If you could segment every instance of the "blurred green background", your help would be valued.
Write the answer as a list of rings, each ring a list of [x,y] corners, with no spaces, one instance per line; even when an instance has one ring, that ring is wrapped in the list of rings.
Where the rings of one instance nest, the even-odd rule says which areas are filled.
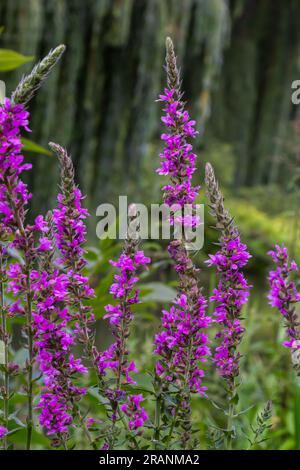
[[[199,136],[195,143],[199,159],[197,179],[203,185],[204,163],[209,160],[214,166],[230,209],[253,256],[247,273],[253,285],[251,301],[245,313],[247,333],[242,348],[244,353],[241,410],[255,404],[249,412],[251,420],[269,398],[275,403],[270,438],[261,447],[300,450],[300,391],[292,370],[288,353],[281,345],[283,334],[279,314],[267,306],[265,277],[271,264],[266,253],[275,242],[285,242],[299,262],[300,140],[300,108],[291,102],[292,82],[300,78],[300,0],[254,0],[0,0],[0,78],[5,81],[9,95],[20,79],[50,49],[61,43],[67,44],[67,51],[44,87],[30,105],[32,140],[45,148],[49,139],[65,146],[72,152],[78,182],[87,196],[86,203],[92,216],[101,202],[116,202],[119,194],[126,194],[136,202],[159,203],[162,180],[155,173],[161,144],[159,138],[162,128],[160,120],[161,106],[155,101],[165,83],[163,64],[165,36],[170,35],[174,41],[183,78],[183,86],[189,110],[198,123]],[[175,285],[165,247],[149,240],[144,246],[155,262],[143,280],[143,303],[137,311],[136,335],[131,335],[132,348],[144,373],[151,366],[151,338],[159,326],[159,306],[166,305],[173,299]],[[34,195],[32,205],[33,215],[54,205],[58,181],[57,161],[50,153],[26,152],[34,167],[28,179]],[[98,318],[103,314],[103,307],[108,301],[107,291],[113,275],[107,262],[109,257],[118,255],[119,246],[111,242],[96,243],[94,218],[90,227],[89,270],[98,295],[94,305]],[[206,294],[213,288],[215,280],[203,263],[208,253],[215,250],[216,233],[210,228],[212,221],[206,213],[205,247],[194,258],[203,267],[202,278]],[[205,441],[210,423],[223,421],[209,401],[198,400],[195,415]],[[9,49],[33,58],[14,70],[6,70],[1,49]],[[208,365],[208,383],[213,399],[222,400],[221,381]],[[108,337],[101,323],[99,342],[106,346]],[[242,414],[240,418],[241,437],[247,424]],[[236,447],[245,446],[247,441],[241,438]],[[36,446],[44,445],[36,435]],[[205,202],[203,190],[198,201]],[[18,65],[27,60],[19,57]]]

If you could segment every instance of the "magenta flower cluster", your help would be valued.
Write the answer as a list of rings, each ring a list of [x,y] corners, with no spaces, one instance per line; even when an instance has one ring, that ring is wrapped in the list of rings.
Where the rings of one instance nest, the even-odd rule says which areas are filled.
[[[89,325],[93,324],[95,320],[94,315],[90,306],[85,305],[85,301],[94,297],[94,291],[90,286],[88,277],[81,272],[86,265],[86,260],[84,259],[86,238],[86,227],[85,220],[89,214],[87,210],[82,205],[83,197],[79,188],[75,185],[72,162],[64,149],[56,144],[52,144],[52,148],[58,153],[60,159],[62,176],[61,192],[58,195],[58,203],[53,212],[54,236],[60,255],[56,262],[59,267],[65,270],[68,281],[68,291],[69,295],[66,300],[73,319],[76,320],[76,333],[81,342],[87,341],[90,333]]]
[[[274,250],[270,251],[269,254],[276,265],[276,269],[270,271],[269,275],[270,291],[268,297],[270,305],[278,309],[285,319],[286,327],[286,331],[289,339],[283,342],[284,347],[295,349],[300,349],[300,341],[299,320],[295,310],[295,304],[300,301],[300,293],[298,293],[295,283],[291,278],[292,273],[298,272],[298,267],[294,260],[290,262],[287,249],[283,246],[276,245]]]
[[[144,399],[143,394],[133,395],[128,396],[127,403],[121,405],[121,410],[129,419],[128,425],[130,430],[135,430],[144,426],[144,424],[149,418],[145,410],[140,404]]]
[[[61,191],[58,195],[58,205],[53,212],[52,225],[52,236],[58,248],[59,256],[53,263],[54,268],[40,273],[32,287],[35,293],[36,307],[37,311],[34,315],[35,335],[36,345],[38,349],[38,360],[40,368],[43,373],[44,384],[39,405],[41,411],[40,422],[47,430],[49,435],[67,433],[74,419],[74,404],[86,393],[86,389],[73,384],[81,374],[85,374],[89,371],[82,363],[80,359],[75,359],[72,348],[84,333],[89,334],[88,324],[94,321],[94,317],[90,313],[90,307],[83,306],[83,300],[90,298],[94,295],[87,277],[82,275],[81,271],[86,262],[83,257],[86,231],[84,220],[88,214],[81,204],[82,196],[80,190],[74,185],[73,170],[70,158],[60,146],[55,146],[55,150],[59,152],[62,176]]]
[[[214,289],[213,294],[209,300],[216,303],[214,314],[215,321],[224,327],[216,336],[222,342],[216,349],[213,359],[221,375],[227,377],[235,377],[239,372],[239,366],[240,354],[236,349],[241,340],[244,330],[240,319],[242,306],[248,301],[250,287],[241,270],[247,263],[251,256],[248,252],[245,244],[241,243],[239,234],[234,232],[233,236],[226,236],[222,237],[220,250],[214,255],[210,255],[207,264],[210,266],[215,266],[220,276],[218,286]]]
[[[163,380],[176,382],[180,389],[186,380],[186,371],[189,370],[188,385],[191,392],[205,393],[206,388],[202,384],[204,373],[200,365],[209,356],[208,337],[204,331],[210,323],[210,318],[205,315],[206,301],[197,284],[197,271],[190,259],[182,241],[174,240],[169,244],[168,249],[171,257],[175,262],[175,269],[180,279],[180,291],[174,305],[169,311],[164,310],[162,314],[162,331],[155,336],[155,351],[161,358],[156,365],[156,374]],[[188,139],[196,137],[197,132],[194,128],[196,122],[190,119],[188,112],[184,108],[184,104],[181,100],[181,95],[179,87],[167,87],[159,98],[165,105],[162,121],[167,127],[168,132],[162,134],[161,138],[165,145],[162,153],[160,166],[157,170],[159,175],[169,175],[171,183],[166,185],[162,188],[164,201],[168,206],[176,208],[171,221],[184,227],[195,227],[199,222],[195,216],[183,214],[183,209],[186,204],[193,206],[199,191],[199,186],[193,186],[192,179],[193,175],[196,170],[196,156]]]
[[[188,367],[190,371],[188,381],[188,385],[192,393],[204,394],[207,389],[202,383],[204,372],[199,366],[199,363],[205,362],[210,353],[208,345],[208,337],[203,331],[210,323],[210,318],[205,315],[207,302],[202,294],[198,298],[198,307],[196,310],[189,306],[186,294],[182,294],[176,299],[174,307],[173,305],[170,310],[163,310],[162,315],[162,331],[155,336],[155,351],[161,358],[156,364],[156,372],[162,379],[173,383],[180,387],[183,385],[182,380]],[[186,348],[187,342],[192,339],[193,343],[190,349]]]
[[[33,314],[33,322],[35,334],[35,344],[37,348],[37,361],[43,376],[44,385],[41,392],[41,398],[37,407],[41,410],[40,423],[47,431],[48,435],[66,433],[68,432],[68,426],[73,422],[73,410],[74,402],[84,395],[87,390],[74,385],[74,376],[87,373],[87,368],[83,366],[80,359],[75,359],[71,349],[75,342],[75,336],[72,330],[72,316],[65,304],[68,294],[69,281],[67,276],[56,271],[50,272],[32,272],[32,287],[36,308]]]
[[[197,132],[194,128],[196,122],[189,117],[188,111],[184,110],[182,102],[176,89],[170,89],[166,88],[163,93],[159,97],[159,101],[165,102],[164,114],[161,121],[166,125],[169,132],[161,134],[161,138],[165,145],[163,151],[160,155],[161,160],[160,167],[156,170],[159,175],[168,175],[173,183],[165,185],[162,189],[164,192],[164,202],[169,206],[177,206],[182,209],[186,205],[193,205],[198,194],[199,190],[199,186],[193,186],[192,181],[192,177],[196,169],[196,155],[192,152],[193,148],[191,144],[187,142],[187,139],[196,137]],[[179,213],[175,215],[175,223],[183,225],[187,227],[194,226],[199,222],[194,215],[183,215]]]
[[[21,152],[22,147],[20,135],[20,130],[23,128],[29,132],[28,123],[28,118],[29,114],[22,105],[13,105],[7,97],[0,109],[0,126],[1,130],[0,153],[0,213],[2,216],[2,222],[8,226],[15,228],[17,224],[16,218],[17,214],[13,207],[18,208],[18,215],[23,220],[27,204],[31,197],[26,184],[21,180],[20,175],[26,170],[30,169],[31,165],[24,162],[24,158]]]
[[[80,286],[83,298],[89,296],[92,292],[88,285],[88,280],[78,272],[83,265],[81,244],[85,242],[85,227],[82,219],[86,217],[86,210],[80,207],[81,193],[74,187],[74,205],[78,215],[70,212],[70,205],[66,203],[64,194],[58,195],[58,207],[54,212],[55,233],[57,245],[65,262],[77,259],[76,271],[69,269],[67,274],[62,273],[58,268],[49,270],[37,269],[37,262],[50,255],[54,250],[53,242],[48,224],[41,214],[36,218],[34,225],[25,225],[26,206],[31,196],[26,185],[20,178],[23,171],[30,169],[31,165],[23,163],[20,131],[22,127],[28,131],[28,112],[20,105],[14,106],[6,99],[4,105],[0,107],[1,137],[0,168],[0,212],[2,216],[2,225],[14,235],[11,246],[20,250],[24,255],[25,262],[11,263],[7,271],[8,290],[18,299],[9,306],[10,315],[25,314],[25,296],[30,295],[32,306],[32,324],[37,362],[43,375],[43,386],[40,400],[37,407],[41,409],[40,422],[49,435],[66,433],[72,421],[74,403],[85,393],[85,389],[75,386],[72,378],[77,374],[87,373],[87,369],[82,365],[80,360],[75,358],[71,351],[72,347],[75,343],[75,332],[72,332],[74,318],[68,304],[72,304],[71,287]]]
[[[53,218],[56,229],[56,234],[55,236],[58,248],[61,254],[60,262],[68,267],[73,266],[75,262],[78,271],[86,264],[83,257],[84,253],[83,245],[86,240],[86,227],[84,221],[88,215],[88,210],[82,207],[81,202],[83,198],[80,189],[73,185],[73,182],[71,182],[70,194],[58,193],[58,204],[53,213]]]
[[[142,400],[141,396],[130,395],[127,398],[123,388],[127,384],[134,384],[135,382],[130,374],[138,371],[134,362],[128,360],[128,350],[126,342],[129,335],[129,327],[133,318],[132,307],[139,302],[139,291],[134,287],[140,278],[136,274],[138,269],[150,263],[150,258],[146,257],[143,251],[135,249],[135,244],[129,241],[118,261],[111,261],[112,265],[120,270],[120,273],[114,275],[114,281],[109,290],[117,304],[109,304],[105,307],[106,313],[103,318],[109,320],[116,341],[105,351],[98,354],[97,362],[100,374],[104,380],[108,373],[114,378],[114,387],[107,387],[105,392],[107,397],[111,403],[124,402],[121,409],[130,419],[129,424],[130,429],[136,429],[143,426],[143,424],[148,418],[147,414],[144,409],[138,404]],[[113,409],[113,420],[116,419],[116,409]]]
[[[9,99],[5,99],[4,104],[0,108],[1,147],[0,154],[0,202],[1,230],[5,231],[7,235],[13,235],[10,245],[11,248],[19,249],[24,255],[25,263],[18,262],[11,264],[7,272],[9,280],[8,285],[8,292],[12,292],[13,296],[25,295],[28,290],[28,266],[34,259],[37,253],[44,250],[43,238],[42,234],[38,248],[34,248],[34,240],[35,232],[39,232],[39,228],[34,225],[25,226],[25,215],[31,195],[26,184],[22,181],[21,177],[23,172],[30,169],[31,165],[24,162],[24,158],[21,152],[22,148],[21,137],[21,129],[23,128],[28,131],[28,118],[29,114],[22,105],[13,105]],[[19,297],[16,301],[11,304],[9,311],[11,315],[20,314],[24,314],[25,312]]]

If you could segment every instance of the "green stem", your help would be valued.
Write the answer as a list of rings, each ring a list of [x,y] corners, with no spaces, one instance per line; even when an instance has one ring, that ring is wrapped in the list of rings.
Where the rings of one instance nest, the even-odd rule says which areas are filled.
[[[184,431],[182,435],[182,440],[181,438],[183,449],[185,450],[188,448],[191,436],[191,408],[190,410],[191,404],[191,394],[189,385],[190,375],[190,367],[192,359],[193,338],[190,337],[188,347],[188,355],[185,374],[184,377],[184,383],[180,393],[179,401],[177,406],[179,406],[181,402],[187,402],[188,406],[186,411],[184,411],[184,416],[183,423]],[[193,307],[190,307],[192,311]]]
[[[3,406],[3,416],[4,426],[8,428],[9,404],[9,374],[8,367],[9,359],[7,329],[6,314],[4,300],[4,285],[2,269],[3,269],[3,261],[1,256],[0,259],[0,274],[1,278],[0,287],[0,303],[1,313],[2,331],[4,347],[4,365],[5,369],[4,376]],[[7,450],[7,436],[4,436],[3,441],[4,449]]]
[[[33,362],[34,358],[33,349],[33,342],[32,319],[31,291],[29,272],[28,271],[27,278],[27,322],[28,344],[28,363],[27,386],[27,401],[28,405],[27,428],[27,432],[26,449],[30,451],[31,444],[33,425]]]
[[[82,424],[84,433],[86,436],[90,446],[95,450],[97,450],[97,447],[95,442],[93,442],[93,439],[87,427],[86,423],[81,415],[80,410],[78,407],[77,412],[77,416],[79,420]]]
[[[226,446],[227,450],[232,450],[232,439],[233,423],[235,412],[235,407],[233,403],[233,399],[235,398],[236,392],[236,386],[234,378],[232,378],[232,380],[229,384],[229,394],[228,396],[229,400],[229,404],[227,420],[227,429],[226,442]]]
[[[167,440],[166,445],[166,449],[169,450],[169,445],[171,441],[173,434],[174,429],[179,409],[179,402],[176,407],[175,411],[170,428],[170,429]]]
[[[30,258],[26,256],[26,249],[24,249],[24,253],[26,273],[26,284],[27,290],[26,299],[27,307],[26,312],[27,322],[28,348],[27,382],[27,403],[28,409],[27,426],[26,449],[30,451],[33,426],[33,382],[32,377],[34,356],[33,351],[33,342],[32,319],[32,299],[30,277],[30,271],[31,265]],[[26,241],[27,249],[30,244],[25,230],[23,221],[21,217],[18,209],[12,196],[12,189],[9,180],[5,181],[7,188],[7,196],[16,221],[16,225],[21,235]]]
[[[161,392],[159,391],[156,397],[155,412],[155,422],[154,426],[155,426],[154,434],[155,446],[155,450],[157,450],[157,445],[160,439],[160,418],[162,401],[161,400]]]
[[[139,448],[138,442],[137,441],[135,437],[132,433],[130,429],[129,428],[128,423],[124,415],[121,411],[118,405],[117,410],[118,414],[125,428],[128,430],[130,438],[131,438],[135,446],[135,449],[138,450]]]
[[[68,449],[67,440],[64,434],[58,434],[58,435],[61,440],[63,449],[66,450],[70,450]]]

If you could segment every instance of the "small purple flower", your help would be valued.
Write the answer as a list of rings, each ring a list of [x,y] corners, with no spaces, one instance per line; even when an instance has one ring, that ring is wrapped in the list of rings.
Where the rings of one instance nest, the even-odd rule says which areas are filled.
[[[4,438],[7,434],[8,433],[8,429],[5,427],[1,425],[0,426],[0,439]]]
[[[129,428],[132,430],[136,430],[139,428],[143,427],[145,422],[149,419],[149,417],[144,408],[139,405],[144,399],[143,394],[138,395],[132,395],[128,397],[127,403],[121,405],[121,409],[124,413],[129,419]]]
[[[291,280],[291,274],[294,272],[298,272],[297,264],[293,261],[289,262],[287,249],[283,246],[276,245],[274,250],[268,253],[272,258],[276,266],[275,270],[270,271],[269,276],[270,291],[268,296],[269,304],[273,307],[277,308],[284,318],[288,340],[283,342],[283,345],[294,350],[300,349],[300,339],[299,320],[296,311],[295,306],[300,300],[300,295],[297,290],[295,282]]]
[[[109,450],[110,448],[109,443],[108,442],[104,442],[104,443],[101,448],[101,450]]]

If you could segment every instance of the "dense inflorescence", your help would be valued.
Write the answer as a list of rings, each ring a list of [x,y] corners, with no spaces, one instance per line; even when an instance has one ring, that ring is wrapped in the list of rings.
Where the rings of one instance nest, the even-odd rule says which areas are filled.
[[[213,359],[217,367],[220,374],[226,378],[230,388],[233,387],[234,380],[239,374],[239,370],[240,354],[237,349],[244,332],[244,328],[241,323],[242,306],[248,301],[250,287],[241,270],[245,267],[250,257],[251,257],[247,250],[247,246],[241,242],[239,233],[229,213],[224,207],[224,202],[223,197],[220,191],[211,165],[207,164],[206,169],[206,179],[207,193],[211,210],[213,215],[217,221],[217,227],[220,231],[220,239],[219,237],[220,248],[216,254],[210,255],[207,264],[210,266],[215,266],[219,275],[218,285],[214,290],[210,300],[215,303],[214,317],[216,322],[222,325],[221,331],[217,333],[216,337],[221,341],[220,345],[216,348]]]
[[[172,240],[168,247],[169,254],[175,263],[175,269],[179,278],[179,292],[174,304],[169,311],[163,310],[161,332],[155,336],[155,352],[160,356],[156,365],[156,376],[164,389],[168,382],[173,382],[178,388],[178,406],[182,411],[183,435],[184,447],[188,442],[190,435],[190,393],[204,393],[206,389],[202,383],[204,373],[201,363],[205,361],[209,354],[208,339],[205,330],[211,321],[205,314],[206,302],[198,283],[198,269],[194,266],[186,246],[186,228],[196,227],[200,221],[193,213],[186,214],[186,205],[194,209],[199,187],[192,184],[192,178],[196,168],[196,158],[191,144],[187,141],[196,136],[195,121],[191,120],[182,100],[182,96],[179,72],[177,66],[172,41],[168,38],[166,43],[167,49],[166,61],[167,79],[168,86],[159,98],[165,105],[164,109],[165,115],[161,118],[167,129],[167,133],[162,134],[161,138],[165,145],[163,152],[160,156],[162,160],[157,172],[161,175],[168,175],[171,182],[162,188],[164,203],[171,208],[170,223],[176,227],[181,226],[182,237]]]
[[[13,105],[7,97],[0,109],[1,142],[0,161],[0,207],[1,223],[2,229],[6,231],[7,235],[11,235],[10,247],[18,249],[24,253],[25,263],[18,262],[11,265],[8,275],[10,280],[9,285],[9,290],[15,295],[21,292],[26,293],[26,279],[28,275],[29,266],[33,263],[36,253],[34,245],[34,235],[36,230],[39,231],[35,225],[31,226],[25,226],[25,217],[27,208],[31,195],[26,184],[23,182],[22,177],[23,172],[31,168],[31,164],[24,163],[24,158],[22,154],[21,131],[23,129],[29,131],[28,124],[29,113],[24,109],[23,105]],[[12,314],[17,313],[20,302],[13,304],[10,310]],[[42,239],[40,247],[43,251]]]
[[[295,304],[300,301],[300,295],[297,291],[295,283],[291,278],[292,272],[298,272],[298,267],[294,260],[289,263],[288,250],[283,246],[276,245],[274,250],[270,251],[269,253],[276,265],[276,269],[269,272],[269,277],[270,291],[268,296],[269,302],[271,306],[277,308],[284,318],[288,340],[284,341],[283,345],[294,350],[300,349],[300,332],[299,327],[300,323],[295,308]]]
[[[23,171],[30,169],[32,165],[24,163],[24,158],[21,152],[22,147],[20,134],[22,127],[28,131],[28,120],[29,114],[22,105],[13,105],[7,97],[0,109],[1,142],[0,161],[0,213],[2,216],[2,222],[14,229],[18,222],[16,217],[20,217],[22,222],[24,221],[26,207],[31,197],[26,184],[22,181],[20,177]],[[18,209],[18,214],[14,209]]]
[[[41,392],[41,396],[38,407],[41,411],[40,422],[50,436],[56,434],[67,437],[68,430],[74,419],[74,405],[87,390],[74,385],[74,378],[79,374],[84,374],[88,371],[82,364],[80,359],[76,359],[71,351],[76,339],[72,327],[72,317],[65,303],[68,298],[68,291],[69,283],[68,276],[55,269],[52,271],[32,272],[32,289],[36,306],[33,316],[35,339],[35,345],[37,349],[37,361],[42,374],[44,384]]]
[[[57,434],[66,440],[69,428],[77,414],[77,402],[85,393],[85,388],[79,387],[74,384],[78,374],[85,374],[89,370],[82,364],[80,359],[75,359],[72,349],[82,333],[82,327],[86,328],[85,333],[89,334],[88,324],[94,321],[93,315],[90,315],[90,307],[83,306],[83,301],[93,296],[93,291],[89,285],[88,278],[80,273],[85,264],[83,246],[85,242],[86,229],[84,221],[88,211],[81,206],[82,197],[80,191],[74,184],[74,175],[72,162],[66,151],[57,144],[51,144],[51,148],[58,154],[61,166],[61,190],[57,198],[58,204],[50,216],[51,228],[47,223],[40,220],[43,230],[48,233],[49,247],[52,252],[52,257],[46,256],[47,268],[36,274],[36,279],[32,286],[37,304],[34,319],[36,345],[38,349],[38,363],[43,374],[44,384],[40,402],[38,406],[41,410],[40,422],[46,428],[49,435]],[[54,244],[58,248],[59,258],[54,258]]]
[[[30,448],[33,425],[33,374],[34,358],[32,312],[33,293],[31,287],[32,273],[36,260],[40,253],[47,250],[49,245],[38,225],[25,225],[25,219],[28,203],[31,197],[27,186],[22,180],[22,173],[31,168],[31,164],[25,164],[23,155],[21,153],[22,146],[21,139],[21,129],[29,131],[28,124],[29,115],[22,104],[14,105],[9,99],[5,99],[0,111],[1,146],[0,159],[0,214],[2,218],[1,222],[3,227],[10,239],[6,247],[19,250],[20,256],[20,261],[12,262],[6,271],[7,280],[7,291],[12,293],[14,300],[8,308],[8,315],[25,315],[24,332],[27,338],[28,357],[26,362],[27,382],[26,387],[28,408],[27,425],[27,448]],[[8,366],[6,352],[6,369]]]
[[[66,150],[57,144],[51,143],[50,146],[57,154],[59,159],[61,170],[61,177],[60,192],[58,195],[58,204],[53,213],[54,236],[60,256],[57,262],[68,278],[68,291],[69,295],[67,299],[74,320],[76,320],[76,327],[77,337],[80,342],[84,344],[88,358],[93,361],[94,355],[94,346],[93,335],[90,327],[94,323],[95,319],[94,315],[90,306],[86,305],[86,301],[94,297],[94,291],[90,286],[88,277],[81,272],[86,265],[86,260],[84,259],[86,238],[86,227],[85,220],[88,215],[88,211],[82,205],[83,197],[80,190],[76,185],[74,179],[74,170],[72,161]]]
[[[115,341],[107,350],[98,354],[97,362],[99,371],[103,381],[104,393],[111,404],[112,412],[112,421],[116,422],[118,409],[124,412],[129,419],[129,429],[140,429],[148,418],[147,414],[140,404],[143,398],[141,395],[127,395],[124,389],[124,385],[135,383],[130,374],[138,371],[134,362],[128,359],[129,354],[127,342],[130,332],[130,326],[133,319],[133,314],[132,309],[134,305],[139,303],[139,292],[135,285],[139,279],[137,273],[139,269],[150,263],[150,258],[146,257],[143,251],[138,249],[139,239],[127,237],[125,244],[124,249],[117,261],[110,261],[112,265],[120,271],[119,273],[114,275],[114,281],[110,288],[110,292],[116,302],[114,305],[109,304],[105,307],[106,313],[103,318],[108,319],[110,324]],[[129,224],[133,222],[136,218],[134,206],[130,206]],[[113,380],[113,384],[109,385],[111,377]],[[118,406],[122,403],[121,407]]]
[[[162,321],[163,330],[155,337],[156,351],[166,361],[167,369],[158,361],[156,371],[159,376],[168,380],[179,379],[177,372],[184,371],[191,355],[190,346],[192,342],[196,353],[191,369],[191,373],[188,379],[192,391],[204,391],[201,382],[203,371],[197,369],[198,359],[204,360],[208,353],[207,337],[203,330],[209,323],[209,318],[205,316],[206,302],[198,285],[197,275],[198,271],[193,264],[185,247],[184,240],[173,240],[169,245],[168,250],[175,263],[175,269],[180,279],[180,292],[174,306],[169,311],[164,311]],[[199,188],[192,185],[192,176],[196,169],[196,156],[192,151],[192,145],[186,141],[196,136],[195,121],[190,120],[188,112],[184,108],[180,86],[180,80],[173,48],[171,41],[167,39],[167,69],[168,87],[159,99],[165,103],[165,115],[162,119],[169,132],[161,135],[166,147],[161,155],[162,160],[161,167],[157,170],[160,175],[170,175],[171,183],[162,188],[164,201],[170,208],[174,205],[183,209],[186,204],[194,204]],[[183,216],[182,212],[174,215],[174,222],[189,226],[194,225],[198,222],[194,218]]]
[[[162,315],[162,331],[157,334],[155,338],[155,353],[161,356],[162,360],[157,362],[156,367],[156,373],[167,381],[174,383],[180,387],[184,382],[186,374],[186,368],[189,364],[190,371],[186,379],[190,392],[204,394],[207,389],[202,382],[204,371],[199,367],[199,363],[206,360],[209,353],[207,336],[203,330],[209,325],[210,320],[205,314],[207,303],[205,299],[201,294],[198,298],[198,307],[196,311],[194,306],[190,307],[186,294],[181,294],[175,301],[175,305],[169,310],[163,310]],[[186,348],[187,340],[191,342],[190,347]]]

